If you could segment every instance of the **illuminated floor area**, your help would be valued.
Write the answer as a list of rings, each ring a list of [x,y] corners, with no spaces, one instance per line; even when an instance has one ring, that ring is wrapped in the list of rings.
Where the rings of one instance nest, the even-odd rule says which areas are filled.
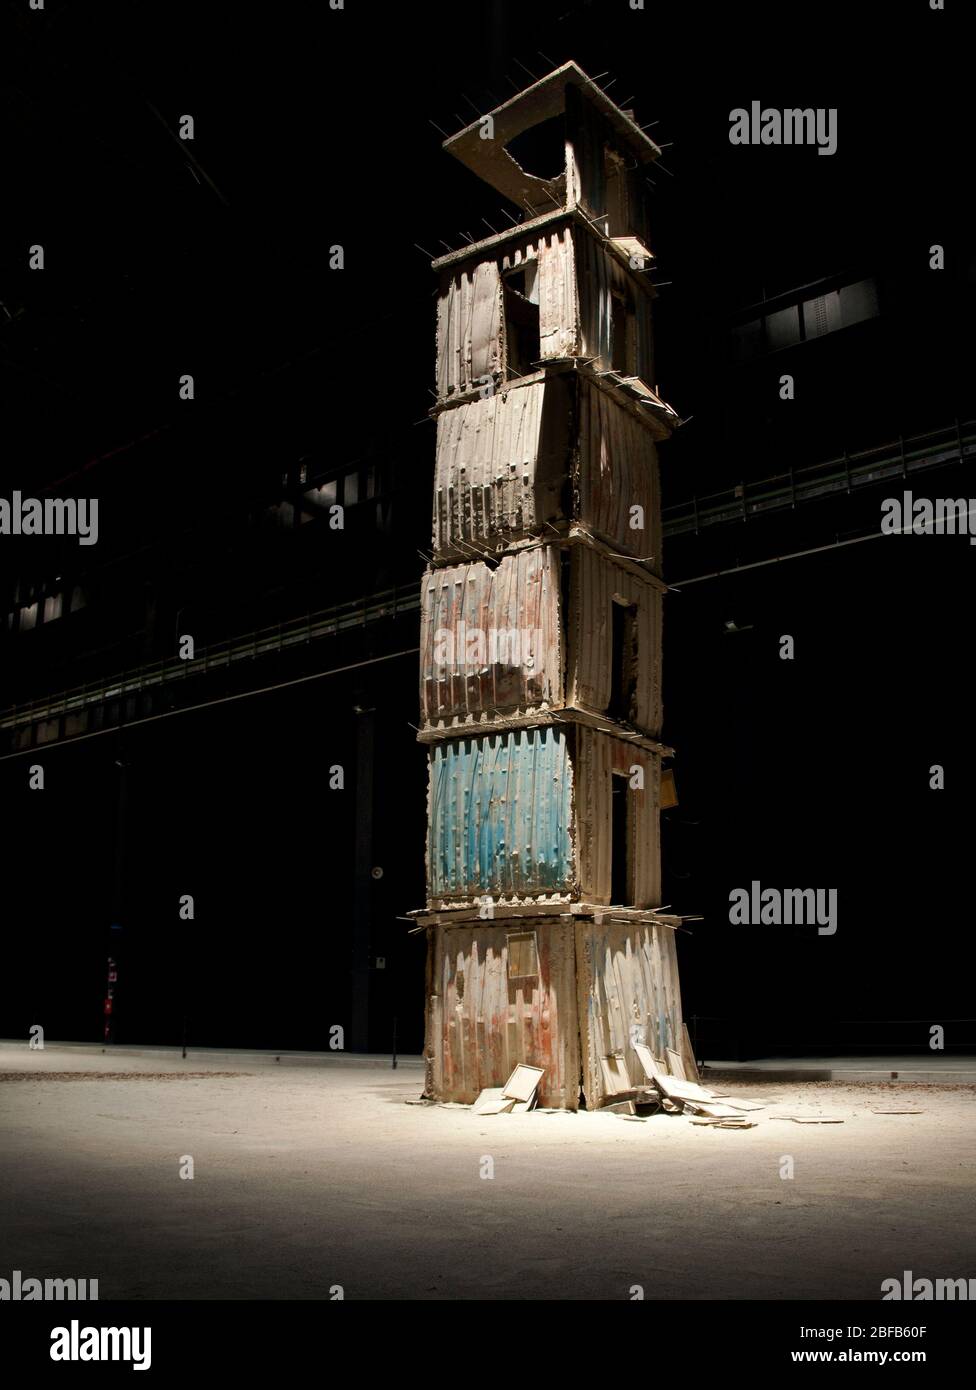
[[[415,1058],[396,1071],[343,1058],[331,1065],[253,1064],[245,1059],[87,1054],[73,1050],[0,1047],[0,1276],[98,1278],[100,1298],[327,1298],[337,1284],[346,1298],[629,1299],[638,1284],[647,1298],[880,1298],[881,1282],[909,1270],[924,1278],[973,1277],[974,1085],[729,1081],[724,1090],[766,1102],[754,1128],[740,1132],[695,1127],[686,1116],[657,1116],[642,1122],[607,1114],[541,1113],[475,1117],[467,1109],[408,1105],[420,1094],[422,1073]],[[777,1116],[841,1119],[843,1123],[800,1123]]]

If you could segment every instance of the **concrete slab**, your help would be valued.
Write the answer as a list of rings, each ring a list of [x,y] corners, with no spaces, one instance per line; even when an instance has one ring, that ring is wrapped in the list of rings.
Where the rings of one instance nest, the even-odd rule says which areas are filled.
[[[880,1299],[882,1280],[909,1270],[928,1277],[976,1277],[971,1220],[976,1173],[971,1137],[975,1087],[729,1082],[722,1089],[767,1102],[752,1130],[736,1131],[693,1126],[686,1117],[661,1115],[629,1123],[612,1114],[564,1112],[474,1116],[469,1109],[417,1105],[423,1074],[364,1066],[250,1065],[244,1053],[233,1060],[92,1054],[63,1048],[35,1052],[0,1047],[0,1276],[98,1278],[101,1299],[328,1299],[339,1284],[347,1299],[631,1299],[638,1284],[648,1299]],[[797,1124],[772,1115],[842,1116],[841,1124]],[[190,1156],[193,1180],[180,1177]]]
[[[392,1054],[360,1054],[343,1051],[309,1052],[267,1051],[240,1049],[187,1047],[185,1062],[203,1065],[226,1064],[309,1066],[353,1065],[385,1070],[407,1069],[423,1071],[423,1058],[418,1056],[398,1056],[396,1069],[392,1064]],[[182,1047],[162,1045],[105,1045],[96,1043],[61,1041],[51,1042],[45,1041],[44,1052],[105,1058],[137,1057],[183,1063]],[[35,1059],[40,1054],[30,1051],[23,1040],[0,1039],[0,1052],[23,1052]]]
[[[933,1054],[928,1056],[785,1058],[752,1059],[746,1062],[726,1061],[708,1061],[705,1065],[705,1077],[715,1077],[722,1074],[745,1080],[753,1078],[769,1081],[899,1082],[913,1084],[976,1084],[976,1057]]]

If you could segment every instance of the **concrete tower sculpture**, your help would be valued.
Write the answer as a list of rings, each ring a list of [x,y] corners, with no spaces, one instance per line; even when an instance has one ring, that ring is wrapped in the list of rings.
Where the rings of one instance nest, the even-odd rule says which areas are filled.
[[[541,1105],[594,1107],[613,1094],[616,1063],[643,1079],[634,1047],[644,1043],[657,1058],[685,1050],[674,936],[679,919],[661,913],[659,826],[662,758],[671,752],[661,744],[661,521],[656,446],[679,421],[655,390],[644,170],[660,150],[584,73],[570,62],[446,141],[444,147],[523,212],[520,223],[438,259],[436,446],[432,563],[422,582],[421,739],[429,748],[427,906],[417,917],[428,929],[426,1088],[431,1097],[472,1102],[483,1087],[503,1084],[518,1061],[545,1068],[538,1096]]]

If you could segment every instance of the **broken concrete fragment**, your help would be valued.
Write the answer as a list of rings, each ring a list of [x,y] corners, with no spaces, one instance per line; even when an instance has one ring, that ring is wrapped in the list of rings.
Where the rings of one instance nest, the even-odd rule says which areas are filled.
[[[773,1115],[768,1117],[770,1119],[776,1119],[792,1121],[797,1123],[806,1124],[838,1124],[844,1122],[843,1117],[818,1116],[780,1115]]]
[[[503,1088],[486,1088],[481,1092],[471,1108],[473,1113],[478,1115],[503,1113],[511,1110],[515,1103],[514,1099],[505,1096]]]
[[[692,1116],[691,1121],[692,1125],[707,1126],[712,1128],[733,1129],[746,1129],[756,1127],[756,1122],[749,1120],[742,1116],[735,1118],[700,1116]]]
[[[525,1102],[531,1100],[535,1093],[542,1077],[545,1073],[544,1068],[518,1063],[502,1090],[502,1094],[516,1101]]]
[[[743,1113],[722,1102],[685,1102],[685,1109],[695,1114],[715,1118],[723,1118],[744,1119]]]
[[[687,1074],[684,1059],[680,1053],[669,1048],[665,1050],[668,1063],[668,1069],[671,1075],[681,1080],[692,1080],[693,1078]],[[697,1080],[697,1071],[694,1075],[694,1079]]]
[[[634,1090],[626,1065],[625,1059],[621,1055],[612,1054],[601,1059],[601,1067],[606,1093],[611,1096],[622,1096],[632,1094]]]

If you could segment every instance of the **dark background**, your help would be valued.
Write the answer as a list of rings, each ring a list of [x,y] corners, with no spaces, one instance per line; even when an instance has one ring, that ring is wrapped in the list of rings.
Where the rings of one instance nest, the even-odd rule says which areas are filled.
[[[400,917],[423,902],[424,756],[415,743],[417,612],[410,602],[429,537],[435,279],[428,258],[507,224],[495,194],[439,149],[442,136],[572,57],[665,147],[650,195],[659,387],[687,422],[661,454],[667,516],[711,494],[935,432],[961,437],[973,414],[972,118],[962,21],[918,3],[709,6],[537,0],[514,3],[250,7],[195,3],[0,5],[4,59],[0,335],[4,495],[52,490],[100,498],[99,546],[0,537],[2,790],[7,819],[0,1035],[99,1039],[107,954],[120,960],[116,1039],[322,1049],[334,1023],[361,1049],[422,1046],[423,942]],[[971,855],[973,550],[963,537],[872,538],[890,482],[675,536],[666,547],[665,739],[675,746],[679,806],[664,815],[665,902],[705,918],[679,940],[685,1006],[705,1057],[825,1049],[924,1050],[930,1023],[945,1023],[950,1050],[972,1043]],[[877,284],[878,317],[778,352],[744,353],[742,332],[762,300],[869,278]],[[751,883],[838,889],[839,932],[728,926],[728,892]],[[766,106],[837,106],[838,152],[730,145],[728,111],[756,99]],[[179,633],[208,648],[232,641],[252,655],[199,677],[120,693],[119,673],[171,670]],[[971,459],[959,455],[903,484],[928,497],[974,496]],[[345,533],[330,531],[309,490],[354,475]],[[78,686],[101,693],[81,717],[41,707]],[[59,592],[63,614],[24,631],[20,610]],[[313,635],[313,616],[342,604],[348,620],[336,635]],[[266,653],[255,634],[296,634],[306,623],[308,640]],[[46,790],[28,791],[27,766],[41,762]],[[174,138],[184,113],[196,120],[192,144]],[[31,244],[45,245],[45,271],[27,269]],[[931,244],[946,246],[946,270],[929,270]],[[196,400],[178,400],[181,374],[195,376]],[[928,789],[933,763],[946,765],[946,790]],[[781,373],[795,376],[796,400],[779,400]],[[182,893],[195,895],[195,920],[178,920]],[[783,633],[795,638],[796,660],[778,659]],[[328,269],[332,244],[344,245],[345,269]],[[345,789],[328,786],[333,765],[344,765]]]

